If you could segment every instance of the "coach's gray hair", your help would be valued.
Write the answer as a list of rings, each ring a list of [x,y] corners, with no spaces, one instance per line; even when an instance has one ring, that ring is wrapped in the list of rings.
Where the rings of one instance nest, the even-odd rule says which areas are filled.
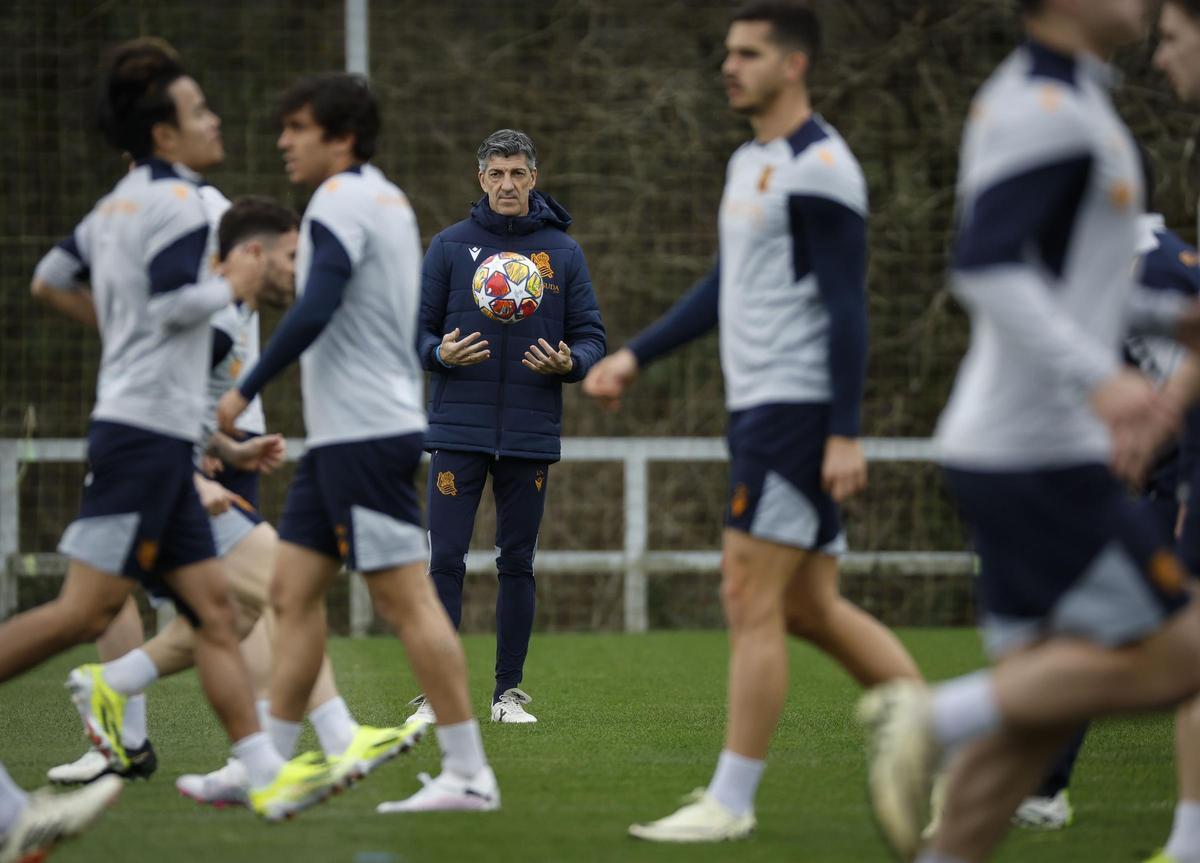
[[[501,129],[492,133],[482,142],[477,151],[478,167],[481,172],[485,170],[488,161],[493,157],[508,157],[524,154],[531,169],[536,168],[536,149],[531,139],[523,132],[511,129]]]

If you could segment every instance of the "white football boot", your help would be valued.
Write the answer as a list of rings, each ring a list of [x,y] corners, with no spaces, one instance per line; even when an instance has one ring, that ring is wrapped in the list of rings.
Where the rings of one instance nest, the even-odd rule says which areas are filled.
[[[68,785],[89,783],[111,772],[109,758],[97,749],[93,747],[88,749],[82,756],[73,762],[52,767],[47,772],[47,778],[51,783]]]
[[[417,709],[407,718],[406,723],[416,720],[422,721],[430,725],[434,725],[437,721],[435,713],[426,696],[422,693],[417,696],[408,703]]]
[[[1052,797],[1028,797],[1019,806],[1011,820],[1014,825],[1025,829],[1049,831],[1062,829],[1073,824],[1073,811],[1067,790],[1063,789]]]
[[[60,794],[43,791],[36,792],[29,797],[29,802],[7,834],[0,838],[0,863],[40,863],[56,844],[81,832],[101,815],[119,796],[124,783],[118,776],[104,776],[76,791]]]
[[[876,820],[886,840],[902,860],[911,860],[919,849],[923,831],[930,822],[932,791],[936,772],[942,753],[933,736],[930,720],[931,694],[925,684],[912,681],[895,681],[870,690],[859,702],[858,719],[869,730],[868,781],[871,802]]]
[[[744,839],[752,833],[756,826],[756,821],[753,811],[740,816],[735,814],[714,798],[704,788],[698,788],[685,798],[685,805],[670,815],[656,821],[629,826],[629,835],[647,841],[669,843],[702,843]]]
[[[434,779],[425,772],[418,775],[423,787],[405,800],[381,803],[376,810],[380,814],[437,811],[492,811],[500,808],[500,794],[497,782],[491,767],[486,765],[469,780],[445,770]]]
[[[513,687],[505,691],[491,709],[491,718],[492,722],[519,724],[537,723],[537,718],[525,710],[524,705],[529,704],[533,699],[521,689]]]
[[[201,804],[222,808],[233,806],[244,806],[248,804],[250,787],[248,773],[244,765],[238,759],[230,758],[225,766],[206,774],[184,774],[177,778],[175,785],[181,795]]]

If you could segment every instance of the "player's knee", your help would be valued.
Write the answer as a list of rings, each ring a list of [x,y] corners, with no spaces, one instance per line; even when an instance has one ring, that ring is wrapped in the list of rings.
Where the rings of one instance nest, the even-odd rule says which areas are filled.
[[[765,624],[778,615],[778,610],[770,596],[758,589],[752,579],[742,578],[727,578],[722,581],[721,592],[722,603],[730,629],[746,629]]]
[[[813,641],[820,642],[825,640],[830,630],[833,609],[829,603],[813,601],[802,605],[794,604],[787,609],[785,615],[789,635]]]

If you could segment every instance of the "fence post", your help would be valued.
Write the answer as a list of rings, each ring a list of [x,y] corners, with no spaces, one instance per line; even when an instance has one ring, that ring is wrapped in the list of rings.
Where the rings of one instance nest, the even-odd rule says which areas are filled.
[[[368,0],[345,0],[344,11],[345,33],[345,63],[347,72],[365,76],[369,76],[369,17]]]
[[[647,452],[642,445],[631,441],[624,462],[624,501],[625,521],[624,544],[624,630],[630,633],[645,632],[648,628],[648,590],[645,557],[647,544],[648,504]]]
[[[4,619],[16,612],[18,601],[18,577],[16,571],[9,566],[10,556],[19,552],[19,499],[18,464],[19,441],[12,439],[0,440],[0,619]]]

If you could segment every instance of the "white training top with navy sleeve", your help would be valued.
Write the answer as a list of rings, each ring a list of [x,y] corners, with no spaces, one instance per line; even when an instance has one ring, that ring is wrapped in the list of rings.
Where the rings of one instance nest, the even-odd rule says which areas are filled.
[[[232,295],[228,282],[212,273],[207,256],[211,229],[206,208],[199,191],[200,178],[185,167],[150,158],[138,163],[97,205],[71,236],[78,260],[87,268],[101,334],[102,353],[93,419],[126,424],[193,442],[199,439],[207,404],[206,382],[211,348],[210,315],[230,302]]]
[[[1096,58],[1064,56],[1032,42],[1016,50],[982,87],[973,104],[962,147],[959,189],[959,222],[950,286],[971,316],[971,341],[935,435],[942,462],[957,468],[989,470],[1045,469],[1108,461],[1111,446],[1108,430],[1089,406],[1090,390],[1118,370],[1133,282],[1144,193],[1134,141],[1113,106],[1110,93],[1114,73]]]
[[[405,195],[376,168],[365,163],[327,179],[315,192],[302,220],[296,258],[297,301],[274,333],[258,362],[243,376],[238,388],[250,398],[299,355],[308,447],[424,432],[427,426],[423,400],[423,371],[415,350],[422,255],[415,215]]]

